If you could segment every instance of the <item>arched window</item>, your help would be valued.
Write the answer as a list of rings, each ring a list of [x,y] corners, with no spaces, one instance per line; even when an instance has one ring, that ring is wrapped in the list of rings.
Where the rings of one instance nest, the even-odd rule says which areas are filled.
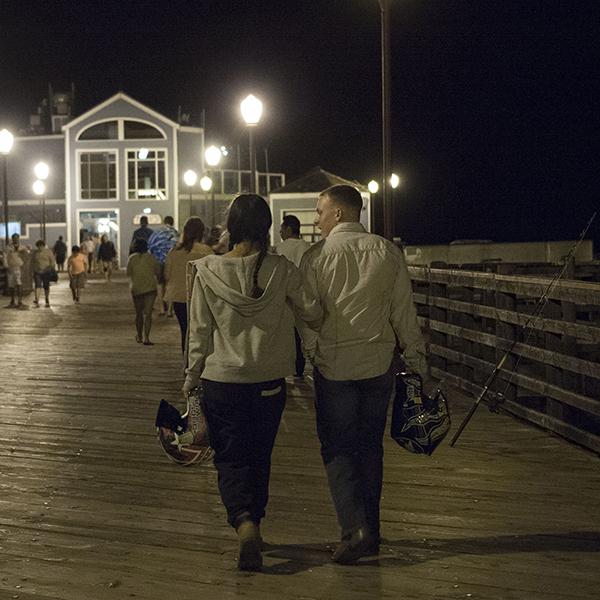
[[[135,121],[125,120],[124,125],[124,139],[163,139],[165,137],[161,131],[155,127],[147,123]]]
[[[78,138],[81,140],[97,140],[118,139],[118,122],[116,121],[108,121],[93,125],[82,131]]]

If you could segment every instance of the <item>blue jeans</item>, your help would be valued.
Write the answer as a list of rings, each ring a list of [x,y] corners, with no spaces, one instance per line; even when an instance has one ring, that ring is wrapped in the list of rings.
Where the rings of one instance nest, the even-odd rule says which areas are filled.
[[[329,483],[330,490],[342,532],[342,539],[349,537],[358,527],[366,527],[375,538],[380,538],[380,504],[383,475],[383,439],[386,423],[388,405],[394,389],[394,379],[391,369],[382,375],[368,379],[340,381],[328,380],[315,368],[315,401],[318,433],[321,444],[321,453]]]

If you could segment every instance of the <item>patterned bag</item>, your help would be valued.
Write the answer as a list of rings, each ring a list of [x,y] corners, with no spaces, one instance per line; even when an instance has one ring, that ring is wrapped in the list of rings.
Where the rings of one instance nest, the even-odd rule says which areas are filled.
[[[394,399],[390,435],[400,446],[413,453],[431,455],[448,433],[451,422],[447,400],[443,393],[438,389],[434,398],[427,397],[422,390],[422,381],[420,375],[399,372],[396,376],[396,390]]]
[[[211,460],[214,454],[210,446],[207,422],[201,406],[201,388],[195,388],[187,397],[187,412],[182,415],[175,407],[164,399],[160,401],[155,423],[158,438],[162,448],[169,458],[175,462],[184,466],[188,466],[195,463],[203,463]]]

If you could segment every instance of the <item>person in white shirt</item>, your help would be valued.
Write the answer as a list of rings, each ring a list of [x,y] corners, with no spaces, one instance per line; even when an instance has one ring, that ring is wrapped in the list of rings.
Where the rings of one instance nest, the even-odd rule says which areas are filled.
[[[88,236],[80,245],[80,250],[86,257],[88,265],[88,274],[90,274],[94,271],[95,265],[94,257],[96,245],[92,237]]]
[[[280,235],[282,240],[275,248],[276,253],[284,256],[298,267],[305,252],[310,248],[310,244],[300,237],[300,222],[298,218],[290,213],[284,216],[280,229]],[[302,349],[302,342],[296,327],[295,330],[296,352],[295,375],[297,381],[303,378],[306,361]]]
[[[28,249],[20,244],[20,235],[15,233],[11,237],[11,242],[6,246],[3,257],[3,262],[7,272],[7,285],[11,299],[10,303],[6,308],[15,308],[22,309],[26,308],[22,301],[22,271],[26,258],[29,253]],[[15,305],[15,294],[18,302]]]
[[[341,530],[341,542],[331,558],[336,562],[350,565],[363,556],[377,555],[380,543],[380,504],[383,470],[383,441],[388,405],[394,389],[394,377],[391,366],[397,340],[403,351],[403,358],[410,370],[418,373],[431,385],[426,359],[426,348],[418,323],[412,296],[411,283],[402,252],[388,240],[365,231],[359,221],[363,198],[353,186],[336,184],[319,195],[314,224],[321,229],[323,239],[304,254],[301,267],[309,292],[319,298],[324,314],[322,325],[317,336],[313,337],[299,324],[308,354],[314,365],[317,425],[322,457]]]

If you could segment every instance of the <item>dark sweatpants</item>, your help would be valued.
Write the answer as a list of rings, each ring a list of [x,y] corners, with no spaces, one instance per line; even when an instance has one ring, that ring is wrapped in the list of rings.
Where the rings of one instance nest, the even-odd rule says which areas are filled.
[[[267,503],[272,451],[286,399],[285,379],[252,384],[221,383],[202,379],[205,414],[208,422],[211,445],[215,452],[214,461],[218,474],[219,491],[228,516],[228,522],[236,528],[243,520],[249,519],[258,524],[264,516]]]

